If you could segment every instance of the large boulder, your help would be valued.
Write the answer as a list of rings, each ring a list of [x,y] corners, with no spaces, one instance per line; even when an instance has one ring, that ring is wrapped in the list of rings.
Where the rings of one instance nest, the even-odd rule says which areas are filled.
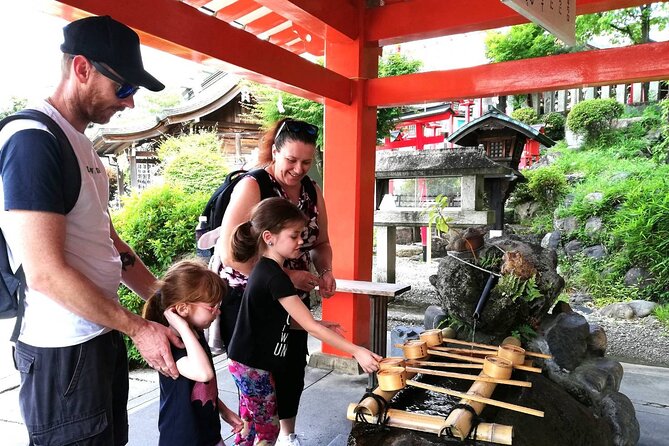
[[[492,289],[477,323],[477,329],[494,336],[506,335],[522,324],[539,322],[554,303],[564,286],[564,280],[556,273],[557,259],[555,251],[543,248],[539,245],[526,242],[513,235],[489,240],[476,254],[477,259],[500,255],[501,250],[508,254],[508,261],[504,266],[503,272],[513,272],[519,276],[526,277],[533,274],[540,297],[530,300],[504,294],[498,287]],[[440,297],[440,303],[445,312],[470,326],[474,324],[474,311],[491,274],[474,266],[477,261],[470,252],[451,254],[440,261],[437,274],[430,277],[430,281]]]

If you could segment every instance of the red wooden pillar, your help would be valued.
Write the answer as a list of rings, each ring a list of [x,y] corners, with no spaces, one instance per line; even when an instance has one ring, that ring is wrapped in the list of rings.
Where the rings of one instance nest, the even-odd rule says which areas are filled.
[[[325,100],[324,153],[324,192],[327,205],[329,224],[329,234],[334,255],[333,268],[336,278],[355,280],[371,280],[372,259],[375,174],[376,122],[376,107],[365,106],[367,79],[378,75],[379,46],[365,46],[363,38],[347,41],[326,41],[326,67],[354,80],[351,105],[347,105],[331,100]],[[323,302],[323,319],[337,321],[344,328],[346,338],[359,345],[369,346],[370,301],[367,296],[344,293],[339,293]],[[351,356],[324,344],[322,352],[342,356]],[[359,0],[361,31],[363,24],[364,1]]]

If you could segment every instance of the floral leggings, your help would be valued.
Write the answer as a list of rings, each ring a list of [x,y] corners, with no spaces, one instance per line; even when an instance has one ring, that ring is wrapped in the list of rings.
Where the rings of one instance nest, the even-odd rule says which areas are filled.
[[[240,392],[239,415],[244,422],[244,428],[235,438],[235,445],[249,446],[256,445],[273,445],[279,435],[279,421],[275,385],[274,379],[270,372],[250,367],[232,360],[229,360],[229,370]]]

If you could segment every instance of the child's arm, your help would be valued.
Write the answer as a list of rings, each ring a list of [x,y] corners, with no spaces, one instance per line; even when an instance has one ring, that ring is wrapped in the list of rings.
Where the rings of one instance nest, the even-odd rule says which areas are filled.
[[[340,350],[344,351],[353,355],[365,372],[370,373],[378,370],[378,363],[382,358],[378,355],[361,346],[355,345],[336,333],[315,320],[309,310],[296,294],[288,297],[280,298],[279,301],[293,319],[305,330],[320,340]]]
[[[197,335],[184,319],[176,313],[175,308],[170,308],[163,313],[171,327],[175,329],[179,334],[185,346],[187,356],[178,359],[176,363],[179,373],[189,379],[199,382],[207,382],[214,378],[215,375],[210,363],[209,356],[200,344]]]
[[[235,433],[239,433],[244,428],[244,424],[241,418],[233,411],[228,408],[219,397],[217,404],[218,410],[221,417],[226,423],[232,427],[231,432]]]

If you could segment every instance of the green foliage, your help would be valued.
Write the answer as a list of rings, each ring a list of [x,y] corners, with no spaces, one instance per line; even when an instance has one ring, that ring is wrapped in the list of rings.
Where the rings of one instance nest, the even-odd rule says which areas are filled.
[[[525,201],[536,201],[544,208],[554,208],[565,197],[567,190],[567,183],[562,171],[554,167],[549,167],[523,171],[528,182],[519,185],[514,193],[514,202],[521,203]]]
[[[545,123],[545,135],[555,141],[563,139],[565,134],[565,128],[566,118],[562,113],[558,112],[552,112],[543,116],[541,120]]]
[[[223,158],[219,153],[220,141],[216,133],[212,131],[202,131],[194,133],[184,134],[174,137],[170,137],[161,144],[158,150],[158,155],[163,165],[163,172],[166,183],[183,188],[187,193],[202,192],[210,195],[223,181],[229,170]]]
[[[501,251],[497,250],[487,252],[485,256],[479,258],[477,264],[482,268],[489,270],[498,270],[501,264],[503,255]]]
[[[195,248],[194,237],[194,228],[198,217],[209,196],[202,193],[187,194],[180,188],[163,185],[150,187],[139,193],[135,193],[124,201],[125,206],[120,210],[112,214],[112,221],[117,232],[135,251],[153,273],[159,276],[175,261],[194,252]],[[122,285],[119,291],[120,300],[123,306],[137,314],[141,314],[143,300]],[[125,340],[128,351],[128,357],[134,367],[144,365],[144,360],[127,336]]]
[[[605,130],[610,130],[613,120],[620,117],[624,111],[624,107],[614,99],[590,99],[581,102],[574,106],[567,118],[567,126],[576,133],[584,135],[589,141],[598,138]]]
[[[647,267],[655,280],[644,292],[653,294],[661,301],[669,302],[669,291],[666,285],[669,281],[669,216],[669,166],[665,165],[657,169],[656,173],[630,185],[620,210],[612,218],[613,234],[613,246],[621,251],[623,257],[631,265]]]
[[[449,224],[452,220],[452,218],[444,215],[444,211],[448,204],[448,197],[444,196],[440,194],[435,199],[435,204],[431,206],[428,210],[428,217],[430,225],[434,225],[439,232],[444,233],[448,232],[449,228]]]
[[[124,284],[119,287],[119,293],[120,303],[127,309],[136,314],[141,314],[143,308],[144,300],[128,289]],[[130,368],[138,368],[147,366],[146,362],[141,355],[138,350],[134,345],[132,341],[127,335],[123,335],[125,345],[126,345],[128,359]]]
[[[121,238],[128,243],[151,270],[160,274],[176,260],[195,250],[194,229],[199,215],[210,196],[203,193],[186,193],[182,188],[166,185],[150,187],[125,199],[123,209],[113,214],[114,225]]]
[[[525,280],[513,274],[503,274],[500,279],[495,288],[495,290],[505,297],[510,298],[514,303],[517,299],[521,298],[527,302],[531,302],[534,300],[543,297],[537,286],[535,276]]]
[[[615,302],[631,300],[638,298],[638,289],[634,287],[628,287],[624,284],[623,275],[616,271],[613,261],[605,262],[579,256],[568,263],[562,263],[562,274],[566,283],[566,289],[576,291],[587,293],[591,295],[596,306],[601,307]]]
[[[324,119],[324,108],[322,104],[287,93],[282,92],[271,87],[265,85],[249,82],[248,86],[257,102],[251,108],[251,117],[263,125],[266,130],[277,121],[284,118],[289,117],[307,122],[316,126],[322,130]],[[320,130],[317,141],[317,147],[323,147],[323,132]]]
[[[283,92],[260,84],[248,83],[256,102],[251,111],[252,118],[263,124],[265,128],[269,128],[274,122],[286,117],[302,120],[310,123],[322,129],[324,120],[324,108],[322,104]],[[395,53],[379,59],[379,77],[395,76],[415,73],[419,71],[422,65],[422,61],[411,59],[399,53]],[[403,113],[401,108],[380,108],[377,112],[377,138],[381,139],[388,135],[390,130],[394,129],[395,121]],[[323,147],[322,131],[320,132],[317,142],[318,147]]]
[[[512,330],[511,335],[512,336],[520,339],[522,344],[526,344],[533,340],[537,335],[536,331],[528,324],[520,324],[516,329]]]
[[[664,325],[666,329],[669,329],[669,304],[665,304],[660,306],[659,306],[654,310],[654,314],[657,319]]]
[[[533,108],[527,107],[523,107],[514,110],[511,114],[512,118],[524,123],[528,125],[534,124],[538,122],[538,117],[536,112]]]
[[[537,25],[531,23],[511,27],[507,35],[497,31],[491,31],[487,33],[485,40],[486,50],[485,54],[488,59],[493,62],[500,62],[546,56],[551,55],[558,54],[565,51],[563,45],[552,35]]]
[[[657,104],[661,115],[659,128],[663,137],[662,142],[656,145],[653,154],[654,161],[660,163],[669,161],[669,99],[665,99]]]
[[[635,7],[579,16],[576,19],[576,32],[582,42],[596,36],[608,36],[612,43],[635,44],[646,43],[650,41],[649,34],[651,30],[665,30],[669,18],[667,14],[668,9],[666,4],[660,3],[648,4]]]
[[[18,111],[22,110],[26,107],[27,103],[27,99],[23,98],[19,98],[12,96],[10,99],[10,104],[3,107],[0,111],[0,119],[3,119],[8,116]]]

